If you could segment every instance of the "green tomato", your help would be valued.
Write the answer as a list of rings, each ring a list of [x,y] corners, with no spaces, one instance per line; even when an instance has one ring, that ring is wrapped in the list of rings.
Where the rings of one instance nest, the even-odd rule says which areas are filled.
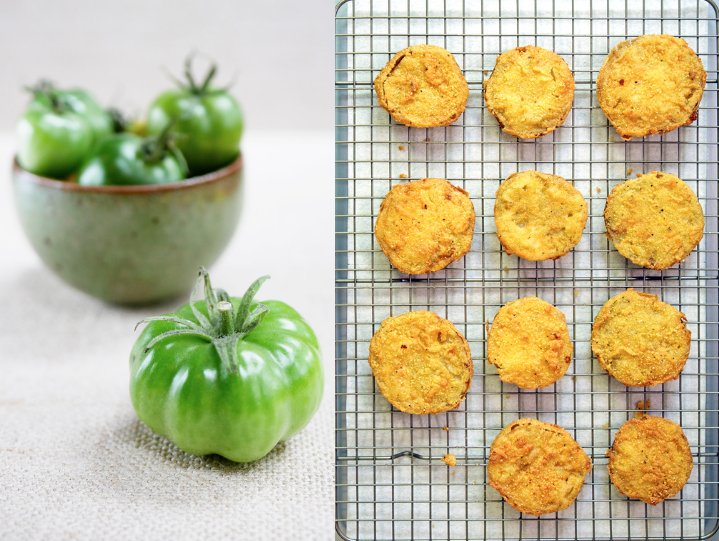
[[[55,88],[53,84],[44,80],[29,90],[35,95],[32,103],[40,104],[48,108],[58,105],[66,111],[73,112],[84,119],[90,125],[93,136],[93,142],[96,143],[114,132],[114,124],[110,112],[102,108],[96,100],[88,93],[81,89],[64,90]]]
[[[171,314],[146,319],[149,323],[134,345],[130,358],[130,392],[132,403],[139,418],[155,432],[169,439],[186,452],[197,455],[218,454],[237,462],[250,462],[265,456],[276,444],[289,438],[305,427],[319,407],[323,390],[323,373],[318,342],[310,326],[294,309],[279,301],[254,302],[253,297],[266,277],[256,280],[242,298],[229,297],[223,290],[213,290],[205,270],[201,269],[198,284],[204,279],[205,301],[194,302],[194,291],[190,302]]]
[[[186,168],[180,156],[169,147],[163,145],[169,144],[157,137],[144,138],[130,133],[124,133],[107,137],[93,148],[92,152],[82,164],[77,175],[78,184],[89,186],[114,185],[143,185],[162,184],[179,181],[186,178]]]
[[[147,133],[152,134],[159,133],[172,119],[176,119],[175,132],[185,135],[175,143],[184,156],[192,175],[200,175],[216,170],[233,162],[239,156],[239,144],[243,130],[243,116],[239,106],[235,100],[226,90],[212,87],[209,84],[216,70],[213,66],[202,84],[198,85],[192,76],[190,67],[191,57],[186,64],[187,84],[182,84],[180,88],[163,93],[151,105],[147,120]]]
[[[20,118],[16,126],[17,154],[17,161],[22,168],[35,174],[58,179],[64,179],[76,170],[93,145],[94,139],[92,129],[86,120],[76,113],[62,106],[57,102],[45,104],[39,101],[34,101]]]

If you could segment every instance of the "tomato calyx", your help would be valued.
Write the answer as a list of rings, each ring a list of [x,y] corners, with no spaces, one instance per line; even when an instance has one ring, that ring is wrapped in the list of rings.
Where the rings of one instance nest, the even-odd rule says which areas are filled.
[[[136,325],[153,321],[172,321],[185,327],[168,331],[157,336],[148,343],[144,351],[146,352],[159,342],[171,336],[188,334],[201,337],[212,343],[226,368],[235,375],[239,374],[239,360],[237,354],[237,345],[243,338],[259,325],[270,309],[265,305],[253,301],[255,295],[269,275],[258,278],[246,291],[236,310],[225,290],[212,288],[209,274],[204,267],[200,267],[198,279],[190,297],[189,305],[197,322],[174,316],[157,316],[145,318]],[[197,308],[195,298],[197,291],[203,283],[207,310],[207,316]]]
[[[32,94],[35,99],[40,100],[47,100],[47,104],[54,113],[61,115],[68,112],[72,112],[72,109],[70,105],[55,88],[52,82],[46,79],[42,79],[34,86],[24,88]]]
[[[131,125],[133,121],[124,113],[120,109],[113,107],[107,109],[108,116],[109,115],[112,122],[113,131],[115,134],[128,132]]]
[[[203,96],[211,93],[219,89],[210,86],[212,80],[217,72],[217,63],[211,62],[209,69],[201,82],[195,79],[192,68],[192,62],[196,54],[193,51],[185,60],[184,72],[185,80],[184,82],[171,75],[171,79],[182,89],[195,96]]]
[[[192,56],[191,56],[186,60],[185,67],[185,74],[190,90],[193,94],[200,95],[204,94],[207,92],[210,83],[217,71],[217,65],[213,63],[207,73],[204,80],[201,85],[197,85],[194,79],[191,68]]]
[[[172,129],[176,122],[176,118],[172,118],[159,134],[145,137],[142,141],[140,148],[142,159],[147,163],[156,163],[162,161],[168,154],[172,154],[180,164],[186,176],[189,171],[186,161],[184,157],[175,144],[175,140],[178,135],[173,133]]]

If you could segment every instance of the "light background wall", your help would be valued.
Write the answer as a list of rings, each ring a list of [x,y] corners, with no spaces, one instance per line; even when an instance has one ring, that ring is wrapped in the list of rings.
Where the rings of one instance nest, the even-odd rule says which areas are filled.
[[[333,124],[333,3],[328,0],[204,0],[160,0],[0,0],[0,131],[11,130],[29,98],[21,87],[33,84],[43,76],[61,86],[80,86],[94,94],[103,105],[118,106],[137,117],[143,115],[153,98],[172,84],[163,69],[180,76],[185,58],[191,50],[201,51],[219,63],[218,83],[227,83],[237,76],[232,92],[243,105],[248,131],[331,129]]]

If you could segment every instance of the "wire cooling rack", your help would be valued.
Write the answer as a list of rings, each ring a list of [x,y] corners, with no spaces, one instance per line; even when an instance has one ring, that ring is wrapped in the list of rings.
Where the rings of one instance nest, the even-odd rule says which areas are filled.
[[[717,82],[717,7],[707,0],[608,1],[350,0],[338,4],[336,15],[336,530],[344,539],[705,539],[717,537],[717,389],[718,371]],[[682,36],[699,55],[709,75],[697,122],[666,134],[624,142],[609,124],[596,101],[594,83],[605,56],[619,41],[654,32]],[[377,390],[367,360],[370,339],[384,318],[424,308],[452,321],[469,342],[476,369],[471,390],[458,410],[434,416],[414,416],[394,410]],[[606,237],[602,211],[610,189],[634,174],[660,170],[682,177],[698,195],[706,216],[705,238],[684,262],[662,273],[635,266],[619,255]],[[477,216],[471,252],[442,271],[422,276],[405,275],[392,268],[374,239],[374,224],[382,199],[393,185],[427,177],[443,177],[469,191]],[[505,425],[524,416],[558,424],[568,430],[590,456],[594,466],[575,504],[563,511],[537,518],[515,512],[485,480],[490,443]],[[629,287],[655,294],[685,313],[692,336],[690,357],[680,379],[655,387],[627,388],[603,372],[590,352],[592,320],[606,300]],[[570,179],[588,201],[590,216],[581,241],[573,251],[556,261],[534,263],[505,255],[497,239],[493,216],[494,196],[500,182],[512,173],[531,168]],[[483,83],[501,52],[530,43],[558,52],[569,64],[576,82],[574,105],[564,125],[541,139],[523,141],[502,132],[482,101]],[[575,354],[567,374],[550,387],[530,392],[500,381],[494,367],[486,364],[485,325],[505,302],[534,294],[557,306],[566,315]],[[396,51],[420,42],[439,45],[452,52],[468,80],[470,95],[465,113],[456,124],[443,128],[411,129],[393,122],[374,97],[372,80]],[[681,423],[694,455],[694,469],[681,494],[653,507],[619,494],[608,478],[606,453],[619,427],[634,415],[639,401],[650,401],[649,412]],[[447,452],[456,455],[456,466],[450,467],[440,460]]]

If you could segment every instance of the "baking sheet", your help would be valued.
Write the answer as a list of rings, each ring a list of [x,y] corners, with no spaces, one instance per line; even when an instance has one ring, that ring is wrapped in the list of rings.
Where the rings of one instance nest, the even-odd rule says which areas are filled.
[[[465,2],[359,1],[341,4],[337,17],[337,469],[337,530],[347,539],[519,539],[698,538],[712,536],[716,528],[717,230],[716,189],[717,118],[716,11],[708,1],[658,2],[654,8],[639,2]],[[650,32],[682,36],[700,56],[709,75],[697,123],[663,135],[622,142],[597,105],[593,83],[607,53],[620,41]],[[386,317],[424,308],[452,321],[469,341],[476,373],[466,400],[458,410],[435,416],[412,416],[393,409],[377,390],[367,360],[370,338]],[[373,227],[382,199],[393,185],[427,177],[445,178],[469,191],[477,216],[473,245],[465,258],[436,273],[412,278],[393,269],[373,238]],[[619,255],[606,237],[602,213],[609,190],[630,176],[654,170],[675,174],[687,182],[700,198],[707,222],[703,242],[681,265],[662,272],[637,267]],[[556,423],[568,430],[589,454],[594,466],[574,506],[538,519],[514,511],[485,480],[489,445],[502,427],[521,416]],[[652,388],[627,388],[607,375],[592,356],[589,340],[593,318],[605,301],[629,287],[655,294],[685,313],[692,336],[691,355],[680,379]],[[560,260],[534,263],[506,255],[497,241],[493,215],[494,195],[502,179],[526,168],[556,174],[574,182],[589,204],[589,219],[580,245]],[[528,43],[554,50],[568,62],[576,82],[574,105],[565,125],[540,139],[523,141],[502,132],[484,105],[481,88],[499,53]],[[567,374],[554,385],[530,392],[499,381],[495,367],[486,365],[485,325],[505,302],[534,294],[555,305],[566,315],[575,355]],[[608,479],[605,454],[618,428],[633,415],[638,401],[651,400],[650,413],[681,423],[692,449],[696,466],[681,495],[654,507],[621,496]],[[377,104],[372,79],[397,50],[419,42],[439,45],[453,52],[468,81],[471,97],[460,121],[446,128],[412,129],[398,124]],[[457,466],[450,468],[439,460],[446,453],[456,454]]]

